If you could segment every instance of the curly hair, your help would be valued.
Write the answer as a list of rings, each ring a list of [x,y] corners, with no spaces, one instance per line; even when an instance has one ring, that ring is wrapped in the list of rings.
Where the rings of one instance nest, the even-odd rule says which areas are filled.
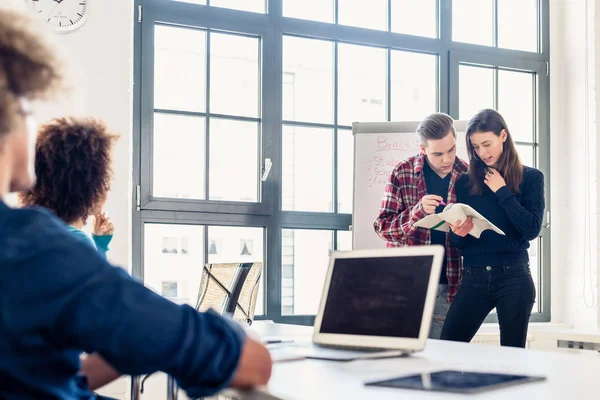
[[[112,177],[111,159],[113,145],[119,136],[109,132],[103,123],[94,119],[58,118],[40,127],[36,144],[35,172],[38,177],[35,186],[29,191],[18,195],[23,206],[39,205],[48,208],[69,225],[80,219],[86,220],[87,216],[94,212],[94,209],[103,203],[109,190]]]
[[[54,49],[45,42],[43,34],[35,29],[32,20],[17,12],[0,9],[0,137],[14,129],[15,117],[20,112],[19,98],[34,100],[42,99],[55,92],[62,84],[61,66],[58,61]]]

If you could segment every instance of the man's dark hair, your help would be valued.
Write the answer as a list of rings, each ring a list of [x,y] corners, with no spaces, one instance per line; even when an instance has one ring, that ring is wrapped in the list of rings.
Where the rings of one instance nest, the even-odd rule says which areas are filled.
[[[454,126],[454,120],[448,115],[444,113],[434,113],[429,115],[419,123],[416,131],[423,145],[427,146],[427,140],[437,140],[442,139],[447,136],[450,131],[456,139],[456,134]]]

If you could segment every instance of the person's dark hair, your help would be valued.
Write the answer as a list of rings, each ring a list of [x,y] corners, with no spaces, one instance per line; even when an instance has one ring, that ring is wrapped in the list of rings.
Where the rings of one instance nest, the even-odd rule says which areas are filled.
[[[35,171],[37,178],[35,186],[29,191],[19,195],[22,205],[27,206],[37,205],[48,208],[69,225],[82,218],[85,220],[105,199],[110,187],[112,172],[111,162],[113,145],[119,136],[108,131],[104,124],[94,119],[58,118],[40,127],[37,137]]]
[[[469,121],[466,133],[466,143],[469,159],[469,173],[471,185],[471,194],[481,195],[485,186],[484,180],[487,167],[485,163],[478,157],[470,140],[471,135],[475,133],[492,132],[497,136],[501,135],[502,130],[506,130],[507,138],[503,145],[503,150],[496,167],[506,182],[508,188],[514,193],[518,193],[523,176],[523,167],[505,120],[498,112],[492,109],[484,109],[479,112]]]
[[[45,43],[44,36],[33,28],[33,21],[21,14],[13,11],[0,10],[0,138],[10,132],[14,127],[16,115],[25,112],[20,108],[19,99],[35,100],[43,98],[55,91],[62,81],[59,64],[53,49]]]
[[[450,131],[456,139],[456,134],[454,126],[454,120],[448,115],[444,113],[434,113],[429,115],[419,123],[416,131],[423,145],[426,146],[428,140],[437,140],[445,138]]]

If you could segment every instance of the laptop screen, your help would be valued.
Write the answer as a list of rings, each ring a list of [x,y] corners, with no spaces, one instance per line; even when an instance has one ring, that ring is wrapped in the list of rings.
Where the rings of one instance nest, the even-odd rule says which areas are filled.
[[[321,324],[320,333],[411,338],[418,338],[419,336],[426,297],[433,261],[433,255],[417,256],[358,258],[339,258],[335,259]]]

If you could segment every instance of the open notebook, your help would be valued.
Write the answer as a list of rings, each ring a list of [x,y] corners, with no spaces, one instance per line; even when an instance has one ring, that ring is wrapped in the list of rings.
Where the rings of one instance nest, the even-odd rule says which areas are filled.
[[[489,229],[501,235],[505,235],[505,233],[468,205],[460,203],[452,203],[447,205],[441,213],[429,215],[414,224],[414,226],[448,232],[450,231],[450,227],[447,223],[454,224],[459,220],[464,222],[468,216],[472,217],[474,226],[469,234],[477,238],[479,238],[481,234],[484,230]]]

